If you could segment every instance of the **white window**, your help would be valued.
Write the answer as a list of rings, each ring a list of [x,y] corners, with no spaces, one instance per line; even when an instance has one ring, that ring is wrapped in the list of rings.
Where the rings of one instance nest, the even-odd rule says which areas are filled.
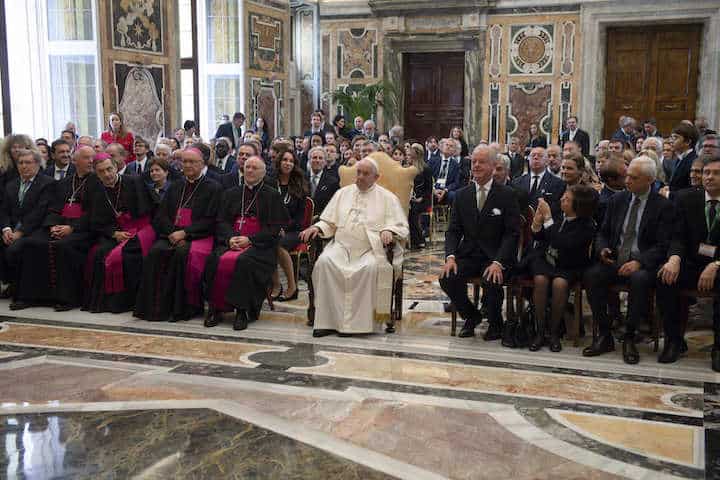
[[[198,0],[198,7],[198,62],[200,81],[200,108],[202,137],[212,138],[224,114],[230,117],[237,111],[244,111],[245,99],[244,69],[245,65],[244,53],[247,44],[245,36],[243,4],[242,0]]]
[[[75,123],[80,134],[98,136],[103,129],[98,52],[98,38],[96,16],[97,0],[28,0],[24,2],[6,2],[6,15],[8,19],[8,41],[9,63],[11,67],[10,84],[14,132],[29,134],[34,137],[58,138],[68,121]]]

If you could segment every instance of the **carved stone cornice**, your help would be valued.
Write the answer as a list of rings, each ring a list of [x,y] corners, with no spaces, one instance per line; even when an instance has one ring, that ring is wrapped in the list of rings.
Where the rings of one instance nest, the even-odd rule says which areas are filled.
[[[460,13],[476,12],[494,7],[497,0],[369,0],[368,3],[372,12],[377,16],[394,16],[411,14],[414,15],[430,15],[449,12]]]

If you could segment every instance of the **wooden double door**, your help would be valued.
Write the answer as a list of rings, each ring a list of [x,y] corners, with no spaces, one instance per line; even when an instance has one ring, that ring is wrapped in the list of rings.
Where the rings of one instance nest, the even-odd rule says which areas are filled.
[[[429,136],[447,137],[454,126],[462,128],[464,115],[464,75],[465,61],[464,52],[444,52],[442,53],[413,53],[403,54],[404,88],[405,86],[404,114],[405,138],[412,138],[422,142]]]
[[[694,120],[696,111],[699,51],[702,25],[659,25],[650,27],[640,26],[629,28],[608,29],[607,42],[607,73],[604,121],[604,138],[609,138],[618,127],[618,121],[621,116],[631,116],[640,122],[651,117],[657,120],[660,133],[667,136],[675,125],[684,119]]]

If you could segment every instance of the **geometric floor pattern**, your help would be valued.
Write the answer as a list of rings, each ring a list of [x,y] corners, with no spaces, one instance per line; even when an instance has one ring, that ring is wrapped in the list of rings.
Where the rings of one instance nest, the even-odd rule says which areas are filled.
[[[277,305],[243,332],[234,332],[229,321],[207,330],[199,319],[177,323],[152,323],[133,319],[130,315],[92,314],[76,311],[58,313],[40,307],[11,313],[6,302],[0,303],[0,478],[221,478],[592,479],[631,478],[637,479],[720,478],[720,377],[709,368],[708,305],[695,305],[688,355],[672,366],[657,364],[651,344],[641,343],[639,365],[624,365],[619,352],[588,360],[568,341],[560,354],[505,349],[496,342],[451,337],[437,276],[443,258],[439,247],[411,255],[405,263],[404,314],[396,334],[386,335],[379,324],[374,335],[313,338],[306,322],[307,293],[303,282],[298,301]]]

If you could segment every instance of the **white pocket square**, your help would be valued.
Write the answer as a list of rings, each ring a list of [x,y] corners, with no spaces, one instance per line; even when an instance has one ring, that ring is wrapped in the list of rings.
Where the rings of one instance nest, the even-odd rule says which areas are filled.
[[[496,216],[501,215],[502,213],[500,209],[496,208],[495,207],[492,211],[492,214]]]

